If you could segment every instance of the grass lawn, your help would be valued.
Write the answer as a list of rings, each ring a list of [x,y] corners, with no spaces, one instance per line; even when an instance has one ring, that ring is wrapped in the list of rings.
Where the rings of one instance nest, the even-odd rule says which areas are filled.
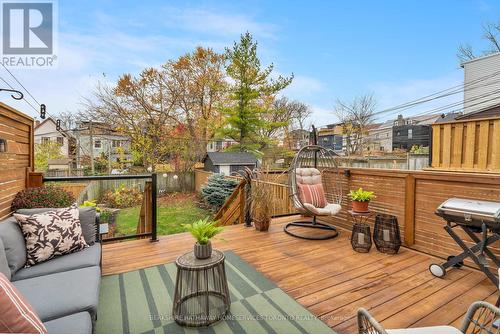
[[[165,235],[178,233],[186,231],[182,224],[187,224],[212,215],[209,211],[201,208],[195,203],[195,194],[172,194],[158,199],[157,214],[157,230],[159,235]],[[120,210],[117,217],[117,225],[115,235],[127,235],[136,233],[137,225],[139,218],[140,206]]]

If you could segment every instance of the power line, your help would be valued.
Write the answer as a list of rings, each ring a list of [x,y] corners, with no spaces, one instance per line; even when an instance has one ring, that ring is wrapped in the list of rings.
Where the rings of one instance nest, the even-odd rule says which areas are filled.
[[[1,64],[3,67],[14,79],[28,94],[40,107],[41,105],[31,93],[25,87],[12,73],[2,62]]]
[[[40,111],[36,109],[29,101],[24,98],[22,99],[37,113]],[[12,89],[15,90],[16,90],[11,84],[2,77],[0,77],[0,81],[1,80]]]

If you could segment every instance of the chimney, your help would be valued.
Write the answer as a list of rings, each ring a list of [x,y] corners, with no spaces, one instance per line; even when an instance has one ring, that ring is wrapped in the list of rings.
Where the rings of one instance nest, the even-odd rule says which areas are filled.
[[[37,119],[36,121],[35,119],[35,127],[39,126],[41,122],[39,122],[41,121]]]

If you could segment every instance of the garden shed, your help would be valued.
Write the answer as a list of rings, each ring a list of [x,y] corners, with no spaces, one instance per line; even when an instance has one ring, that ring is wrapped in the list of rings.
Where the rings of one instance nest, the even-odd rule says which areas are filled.
[[[253,169],[258,166],[258,161],[256,157],[251,153],[247,152],[209,152],[203,160],[204,164],[204,170],[215,173],[221,173],[225,175],[231,175],[231,174],[242,170],[246,167]]]

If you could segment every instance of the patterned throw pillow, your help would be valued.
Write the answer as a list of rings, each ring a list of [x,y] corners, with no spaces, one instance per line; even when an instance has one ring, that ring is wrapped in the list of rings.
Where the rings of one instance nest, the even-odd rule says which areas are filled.
[[[79,216],[79,211],[75,204],[71,207],[42,213],[29,216],[17,214],[13,214],[20,226],[26,242],[27,257],[26,266],[27,267],[43,262],[58,256],[81,250],[88,247],[83,236]]]
[[[300,200],[304,203],[310,204],[317,208],[324,208],[327,204],[327,203],[323,187],[321,183],[315,184],[309,185],[311,184],[304,184],[298,183],[298,191]]]
[[[6,276],[0,273],[0,333],[19,333],[46,334],[47,330],[31,306],[28,302],[11,283]]]

